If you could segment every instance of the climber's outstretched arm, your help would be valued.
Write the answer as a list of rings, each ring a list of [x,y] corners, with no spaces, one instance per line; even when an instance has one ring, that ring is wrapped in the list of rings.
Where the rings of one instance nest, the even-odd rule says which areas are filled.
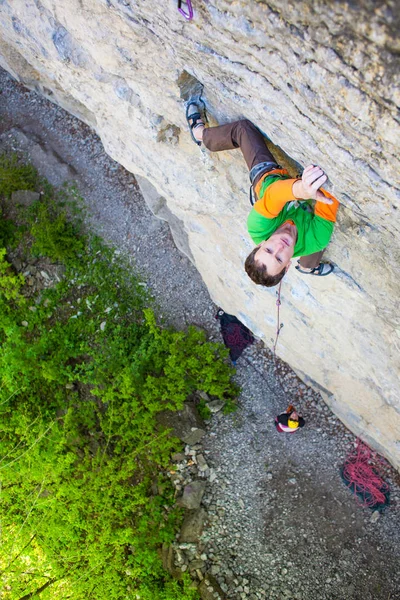
[[[320,205],[327,205],[321,208],[321,216],[328,220],[335,221],[335,219],[338,203],[331,195],[324,190],[320,189],[327,179],[326,175],[320,167],[311,165],[305,168],[301,179],[279,179],[265,188],[263,193],[255,204],[254,207],[257,212],[268,218],[275,218],[281,211],[284,207],[286,203],[299,199],[316,199],[316,214],[319,214],[318,209]],[[332,205],[332,210],[329,210],[329,205]]]
[[[321,168],[313,165],[309,165],[304,169],[301,180],[296,180],[293,185],[293,192],[297,199],[315,199],[316,202],[314,210],[314,214],[328,221],[336,222],[336,216],[339,205],[338,200],[321,187],[327,180],[327,176]]]

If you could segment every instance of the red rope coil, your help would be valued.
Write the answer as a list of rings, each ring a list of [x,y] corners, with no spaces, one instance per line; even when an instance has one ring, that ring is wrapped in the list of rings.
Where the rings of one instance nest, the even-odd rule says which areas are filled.
[[[354,491],[361,495],[364,499],[360,502],[364,507],[372,508],[377,504],[384,504],[386,500],[385,493],[389,491],[389,486],[378,473],[379,466],[376,454],[372,452],[368,446],[358,439],[354,450],[350,452],[346,458],[343,469],[343,476],[349,482],[348,487],[354,484]]]

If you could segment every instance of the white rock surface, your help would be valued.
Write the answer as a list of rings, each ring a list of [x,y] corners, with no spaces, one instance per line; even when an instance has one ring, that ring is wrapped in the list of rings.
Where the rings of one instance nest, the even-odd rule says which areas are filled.
[[[0,64],[27,86],[36,89],[85,121],[99,133],[109,154],[136,175],[154,210],[173,222],[173,230],[180,247],[198,267],[216,303],[237,316],[270,346],[275,332],[275,291],[256,288],[243,271],[243,262],[252,245],[246,231],[248,177],[240,151],[211,154],[194,146],[187,133],[182,100],[202,82],[212,125],[243,117],[250,118],[293,159],[303,165],[315,161],[329,172],[333,192],[343,201],[338,226],[327,256],[338,264],[337,274],[323,279],[301,276],[292,268],[283,284],[283,328],[277,352],[306,380],[318,388],[339,417],[355,432],[388,457],[395,466],[400,466],[400,397],[398,385],[400,346],[399,288],[400,228],[399,136],[398,109],[399,104],[398,13],[395,2],[322,3],[317,0],[287,3],[240,0],[193,0],[195,18],[189,23],[179,15],[175,2],[98,0],[60,2],[56,0],[1,0],[0,5]]]

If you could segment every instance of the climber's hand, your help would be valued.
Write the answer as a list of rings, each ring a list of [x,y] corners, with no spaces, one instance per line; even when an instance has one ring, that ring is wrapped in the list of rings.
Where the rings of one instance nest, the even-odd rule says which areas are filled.
[[[319,189],[328,179],[325,173],[319,166],[313,165],[309,165],[304,169],[301,180],[298,180],[294,183],[292,188],[294,196],[299,199],[314,199],[326,204],[332,204],[332,200],[324,195]]]

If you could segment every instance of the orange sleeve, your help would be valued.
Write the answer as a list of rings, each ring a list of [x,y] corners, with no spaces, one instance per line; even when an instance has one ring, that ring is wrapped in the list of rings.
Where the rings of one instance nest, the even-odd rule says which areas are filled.
[[[259,200],[254,205],[254,209],[260,214],[271,219],[276,217],[282,210],[286,203],[296,199],[292,191],[292,187],[296,179],[280,179],[268,186]]]
[[[333,203],[329,205],[321,202],[316,202],[314,210],[314,214],[328,221],[336,222],[336,218],[337,212],[339,205],[339,201],[335,197],[321,187],[320,191],[327,197],[333,200]]]

